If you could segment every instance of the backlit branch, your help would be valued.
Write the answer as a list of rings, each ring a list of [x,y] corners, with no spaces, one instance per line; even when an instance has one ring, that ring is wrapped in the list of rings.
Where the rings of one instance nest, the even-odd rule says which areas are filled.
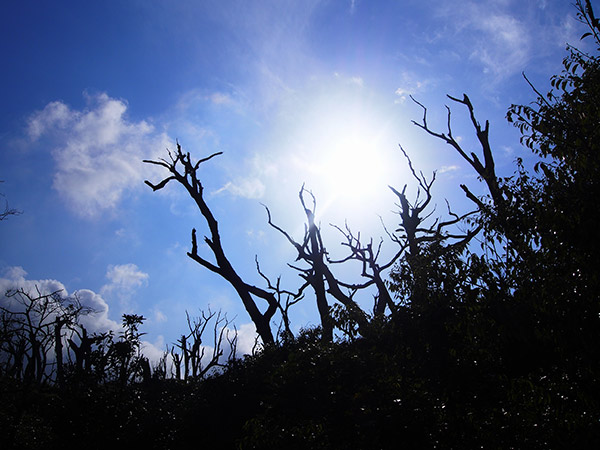
[[[254,323],[258,333],[265,344],[272,344],[274,340],[270,325],[270,320],[279,308],[278,301],[272,293],[253,285],[244,282],[235,270],[225,254],[221,240],[218,223],[203,196],[204,188],[197,175],[200,165],[223,153],[218,152],[194,162],[192,160],[189,153],[183,153],[181,146],[177,142],[177,152],[168,151],[169,161],[165,159],[160,159],[156,161],[143,160],[147,163],[161,166],[167,169],[172,175],[155,184],[145,181],[154,191],[164,188],[170,181],[175,180],[184,187],[195,202],[207,225],[209,232],[203,239],[213,254],[215,261],[211,262],[199,255],[195,228],[192,232],[192,250],[186,254],[202,266],[224,278],[235,289],[251,319]],[[256,304],[255,296],[267,302],[267,309],[262,313]]]
[[[327,298],[328,294],[344,305],[352,318],[358,324],[359,330],[365,329],[368,322],[365,314],[352,298],[356,290],[350,289],[350,293],[345,293],[341,290],[348,286],[340,282],[333,274],[328,266],[327,252],[323,244],[320,228],[315,222],[316,198],[303,185],[299,193],[299,198],[307,219],[302,243],[298,242],[280,227],[273,223],[270,212],[266,207],[269,225],[284,235],[297,251],[296,261],[301,261],[307,264],[306,268],[291,265],[305,281],[298,294],[303,292],[306,287],[310,286],[314,292],[321,322],[324,341],[331,341],[333,337],[333,323],[329,303]],[[305,195],[309,195],[312,201],[312,206],[307,205]]]
[[[448,95],[448,99],[466,106],[468,110],[470,119],[472,123],[483,152],[483,164],[477,155],[472,151],[469,156],[456,140],[452,134],[451,123],[451,112],[450,108],[446,106],[447,110],[447,133],[442,133],[436,132],[430,129],[427,123],[427,108],[412,97],[410,98],[423,109],[423,117],[421,123],[413,121],[413,123],[431,135],[442,140],[451,146],[459,153],[461,157],[471,165],[487,186],[495,205],[500,208],[505,204],[495,171],[495,165],[489,141],[489,121],[485,122],[483,129],[475,116],[473,106],[468,96],[465,93],[462,100]],[[470,200],[477,204],[478,208],[483,211],[487,209],[484,203],[480,200],[462,183],[460,186]]]

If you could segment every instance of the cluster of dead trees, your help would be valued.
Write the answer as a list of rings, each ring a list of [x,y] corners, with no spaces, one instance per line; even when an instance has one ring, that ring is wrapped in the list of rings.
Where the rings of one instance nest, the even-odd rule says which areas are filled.
[[[400,147],[418,187],[416,198],[411,201],[406,194],[406,184],[401,191],[389,186],[397,198],[399,224],[393,232],[384,227],[388,243],[397,248],[389,259],[381,261],[383,238],[377,244],[371,239],[365,240],[348,226],[342,227],[335,226],[342,236],[342,246],[348,251],[342,259],[332,259],[323,240],[320,224],[315,220],[317,204],[315,196],[302,185],[298,198],[306,218],[303,236],[296,237],[277,225],[270,210],[266,207],[268,224],[285,238],[296,250],[296,261],[288,266],[298,273],[303,283],[296,289],[284,289],[279,278],[274,282],[262,272],[257,259],[256,268],[266,285],[261,287],[244,280],[226,254],[219,229],[219,224],[205,198],[204,185],[198,175],[200,166],[222,153],[215,153],[203,159],[195,160],[177,143],[176,151],[168,151],[168,158],[143,161],[165,168],[170,175],[158,183],[146,182],[155,192],[173,181],[183,186],[195,203],[205,221],[207,231],[203,239],[209,252],[203,252],[199,247],[196,229],[191,231],[191,248],[187,255],[199,264],[226,280],[236,292],[254,324],[264,345],[271,345],[283,336],[294,336],[290,324],[290,308],[299,301],[314,298],[319,315],[321,335],[324,341],[332,341],[337,333],[368,336],[372,321],[395,315],[401,305],[418,305],[427,280],[419,280],[419,268],[425,265],[432,246],[436,246],[436,257],[445,252],[455,252],[466,248],[469,243],[481,230],[476,218],[483,214],[502,214],[507,199],[496,173],[489,138],[489,122],[483,128],[475,117],[473,105],[466,95],[462,99],[448,97],[454,102],[466,107],[481,146],[482,158],[463,149],[452,133],[449,107],[447,132],[443,133],[432,130],[427,123],[427,108],[415,101],[423,110],[422,120],[414,123],[431,135],[446,142],[469,164],[486,184],[490,194],[488,202],[476,196],[464,185],[460,186],[474,205],[474,209],[460,215],[452,211],[449,205],[446,218],[433,219],[432,192],[435,174],[429,179],[415,170],[406,152]],[[400,264],[407,264],[411,271],[414,283],[408,296],[390,288],[388,272]],[[350,261],[358,262],[361,269],[353,282],[344,281],[335,275],[335,267]],[[365,310],[357,298],[367,291],[374,294],[373,309]]]
[[[187,316],[189,332],[181,337],[152,368],[149,360],[143,353],[142,333],[139,329],[146,318],[135,314],[123,314],[121,329],[90,333],[82,322],[83,317],[96,313],[91,308],[83,306],[77,294],[67,297],[60,291],[45,294],[37,288],[32,292],[21,288],[8,291],[0,300],[0,374],[26,383],[63,385],[69,382],[105,383],[114,382],[124,385],[133,382],[148,381],[152,378],[172,378],[185,380],[203,378],[235,357],[237,348],[237,332],[225,315],[220,312],[201,312],[201,316],[194,318]],[[206,336],[211,330],[213,336]]]

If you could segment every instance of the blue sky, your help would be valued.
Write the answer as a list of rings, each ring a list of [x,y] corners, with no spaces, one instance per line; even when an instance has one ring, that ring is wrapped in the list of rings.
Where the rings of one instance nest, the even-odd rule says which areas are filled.
[[[200,308],[221,309],[234,319],[245,343],[252,340],[253,327],[231,288],[187,258],[191,227],[204,231],[203,220],[178,185],[153,194],[143,180],[159,181],[164,174],[140,161],[164,156],[176,139],[197,158],[222,150],[225,154],[205,164],[201,172],[208,200],[221,225],[226,250],[235,266],[250,281],[261,284],[253,266],[256,253],[265,272],[274,277],[280,274],[290,290],[298,285],[298,276],[285,266],[295,255],[284,238],[268,227],[262,202],[270,207],[275,222],[299,238],[302,232],[302,212],[297,195],[303,183],[315,193],[328,250],[339,253],[340,236],[328,229],[331,221],[341,226],[346,218],[353,229],[378,239],[383,233],[378,214],[393,228],[394,196],[385,186],[413,185],[397,144],[401,144],[425,175],[438,170],[435,192],[440,215],[446,197],[459,212],[469,207],[457,185],[463,181],[477,191],[477,180],[459,156],[409,123],[421,118],[421,110],[407,97],[410,93],[429,108],[431,127],[445,132],[447,95],[470,95],[480,120],[489,119],[499,174],[511,174],[515,158],[529,155],[519,145],[517,132],[504,119],[508,105],[534,99],[521,71],[543,91],[548,89],[550,76],[559,71],[567,42],[578,45],[582,30],[569,0],[486,0],[474,1],[426,0],[130,1],[3,2],[0,8],[0,46],[5,63],[0,75],[0,193],[23,214],[0,223],[0,287],[36,285],[78,293],[100,311],[97,328],[109,327],[127,311],[145,315],[149,351],[174,342],[185,329],[185,310],[195,316]],[[477,148],[464,110],[453,105],[454,132],[468,150]],[[316,322],[315,304],[306,299],[293,313],[295,329]]]

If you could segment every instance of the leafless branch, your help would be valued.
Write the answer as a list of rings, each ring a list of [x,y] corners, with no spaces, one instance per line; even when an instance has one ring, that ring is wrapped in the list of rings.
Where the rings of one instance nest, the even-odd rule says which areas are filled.
[[[199,255],[195,229],[192,230],[192,249],[186,255],[202,266],[224,278],[234,288],[255,325],[258,333],[265,344],[270,344],[275,341],[271,330],[270,321],[278,308],[277,300],[273,294],[243,281],[225,254],[221,240],[218,223],[203,196],[204,188],[196,173],[201,164],[223,153],[218,152],[194,162],[189,154],[182,151],[181,145],[177,142],[177,152],[168,152],[170,162],[164,159],[156,161],[145,160],[144,162],[161,166],[167,169],[172,175],[155,184],[145,181],[155,191],[164,188],[170,181],[175,180],[184,187],[195,202],[205,220],[209,233],[204,237],[204,241],[213,254],[215,261],[211,262]],[[256,297],[266,301],[268,307],[262,313],[256,302]]]

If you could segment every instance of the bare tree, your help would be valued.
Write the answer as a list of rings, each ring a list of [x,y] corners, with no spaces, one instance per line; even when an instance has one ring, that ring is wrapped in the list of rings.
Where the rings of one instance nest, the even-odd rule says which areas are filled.
[[[331,225],[335,228],[344,236],[345,241],[341,244],[350,250],[350,254],[342,259],[336,260],[327,259],[332,264],[347,262],[345,261],[355,260],[361,262],[361,276],[367,279],[366,282],[355,284],[344,283],[340,281],[339,284],[344,287],[355,291],[361,289],[374,285],[377,290],[373,310],[374,317],[380,317],[384,315],[387,307],[392,313],[396,311],[396,306],[393,301],[388,289],[385,283],[383,273],[392,266],[404,251],[404,246],[385,263],[381,264],[378,262],[383,242],[382,238],[376,247],[374,247],[372,237],[367,244],[362,244],[360,232],[354,235],[347,223],[344,229],[336,225]]]
[[[16,209],[12,208],[9,207],[8,202],[5,198],[4,203],[4,208],[0,213],[0,221],[7,219],[9,216],[14,215],[18,215],[22,213],[22,212]],[[0,193],[0,197],[5,197],[4,194]],[[0,184],[1,183],[5,182],[2,180],[0,180]]]
[[[195,228],[192,232],[192,249],[186,254],[192,259],[202,266],[224,278],[235,289],[251,319],[256,327],[257,332],[265,345],[275,343],[270,322],[280,306],[274,293],[245,282],[237,272],[225,254],[219,231],[219,225],[211,210],[204,199],[204,187],[198,178],[197,172],[201,164],[223,153],[219,152],[194,162],[191,158],[189,152],[184,154],[179,143],[177,143],[177,152],[168,152],[169,159],[149,160],[143,162],[160,166],[168,170],[172,174],[157,184],[146,181],[145,183],[155,191],[162,189],[170,182],[174,180],[183,186],[195,202],[206,222],[209,232],[209,236],[205,236],[204,240],[214,256],[214,263],[199,255]],[[255,299],[264,300],[267,304],[266,310],[261,311]]]
[[[225,315],[220,312],[212,312],[209,308],[208,312],[201,311],[201,316],[193,319],[186,313],[189,333],[181,336],[170,352],[173,358],[176,379],[202,378],[216,368],[223,367],[230,361],[235,359],[237,350],[237,330],[229,328],[230,322]],[[212,347],[204,344],[204,335],[208,326],[212,321]],[[183,374],[180,366],[183,361]],[[227,347],[227,356],[224,355]],[[178,349],[179,353],[174,350]]]
[[[2,299],[3,303],[0,307],[0,352],[2,356],[0,363],[3,371],[16,378],[27,382],[62,381],[64,375],[63,360],[63,330],[70,336],[80,316],[91,312],[91,309],[82,306],[77,296],[67,297],[62,296],[60,291],[44,294],[37,287],[34,294],[23,289],[9,290]]]
[[[429,126],[427,122],[427,108],[412,97],[413,101],[421,107],[423,111],[422,122],[412,121],[415,125],[424,130],[429,134],[437,138],[442,140],[455,149],[464,160],[468,162],[478,175],[486,184],[490,193],[493,203],[497,208],[500,215],[506,210],[506,204],[507,200],[495,171],[495,164],[489,140],[489,121],[485,122],[483,129],[475,116],[473,106],[468,96],[465,93],[462,100],[448,95],[449,99],[467,107],[470,119],[474,128],[482,150],[483,156],[483,164],[475,152],[470,152],[469,156],[452,134],[451,121],[451,110],[447,105],[447,133],[433,131]],[[490,206],[486,204],[471,191],[465,184],[459,185],[468,198],[475,203],[481,212],[490,212]]]
[[[289,338],[293,338],[294,335],[291,329],[291,324],[289,314],[290,308],[304,298],[303,292],[294,293],[281,287],[281,276],[278,276],[274,284],[271,281],[260,269],[259,261],[257,256],[255,256],[256,268],[259,275],[264,279],[267,284],[267,286],[276,296],[278,303],[278,305],[282,319],[277,334],[277,339],[283,339],[284,341]]]
[[[316,200],[313,194],[302,186],[299,194],[299,198],[307,219],[304,235],[301,242],[297,242],[291,235],[273,223],[269,209],[265,207],[267,211],[269,225],[284,235],[289,242],[294,246],[297,252],[296,261],[302,261],[308,267],[301,267],[294,265],[288,265],[298,271],[304,282],[295,297],[299,297],[307,287],[311,287],[314,293],[321,322],[323,340],[330,342],[333,338],[334,323],[331,314],[330,306],[327,298],[329,294],[346,308],[352,318],[364,332],[368,323],[368,319],[365,313],[352,298],[357,291],[349,289],[347,293],[341,289],[346,286],[340,282],[332,272],[328,264],[327,251],[323,244],[320,228],[315,221]],[[309,195],[312,201],[312,206],[307,206],[305,194]]]

